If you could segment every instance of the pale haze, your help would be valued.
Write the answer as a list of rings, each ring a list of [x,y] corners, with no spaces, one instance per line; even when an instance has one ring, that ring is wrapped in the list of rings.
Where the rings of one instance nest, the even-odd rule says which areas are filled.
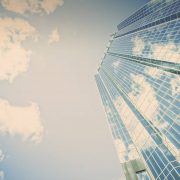
[[[121,21],[145,4],[149,0],[54,0],[50,1],[46,0],[24,0],[10,1],[0,0],[0,179],[9,180],[118,180],[123,179],[121,167],[118,159],[118,155],[113,144],[110,130],[109,129],[99,93],[94,78],[109,40],[111,34],[117,30],[116,27]],[[133,52],[138,53],[141,49],[135,48]]]

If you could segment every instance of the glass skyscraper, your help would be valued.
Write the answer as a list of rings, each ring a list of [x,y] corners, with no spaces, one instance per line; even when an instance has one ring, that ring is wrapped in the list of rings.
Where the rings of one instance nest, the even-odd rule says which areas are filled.
[[[118,25],[118,31],[112,35],[105,54],[95,77],[97,84],[107,116],[108,121],[119,158],[123,168],[127,180],[139,179],[176,180],[180,179],[180,120],[180,28],[180,0],[152,0],[132,15]]]

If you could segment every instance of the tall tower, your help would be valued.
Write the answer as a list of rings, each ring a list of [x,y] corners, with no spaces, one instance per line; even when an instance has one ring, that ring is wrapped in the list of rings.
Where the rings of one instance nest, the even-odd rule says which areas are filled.
[[[140,179],[175,180],[180,179],[180,114],[180,0],[152,0],[132,15],[118,25],[118,31],[112,35],[110,42],[101,64],[95,77],[97,84],[107,116],[108,121],[119,158],[123,168],[127,180]]]

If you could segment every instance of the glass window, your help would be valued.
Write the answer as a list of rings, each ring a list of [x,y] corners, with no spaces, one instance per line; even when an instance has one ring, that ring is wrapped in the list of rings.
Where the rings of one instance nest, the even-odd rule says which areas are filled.
[[[137,174],[138,180],[150,180],[150,178],[147,172],[146,171],[143,171],[135,173]]]

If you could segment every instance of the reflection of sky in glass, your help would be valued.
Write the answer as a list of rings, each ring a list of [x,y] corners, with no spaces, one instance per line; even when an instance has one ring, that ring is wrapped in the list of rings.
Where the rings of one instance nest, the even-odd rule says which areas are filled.
[[[174,86],[171,82],[176,80],[178,84],[178,76],[173,74],[167,73],[157,69],[136,63],[125,60],[121,58],[121,59],[110,61],[104,61],[104,67],[113,72],[113,74],[117,76],[116,78],[119,84],[121,84],[121,88],[128,94],[129,94],[131,98],[141,110],[146,116],[150,116],[152,121],[156,126],[165,131],[169,129],[170,126],[172,126],[170,130],[166,135],[172,139],[175,146],[179,147],[178,140],[179,136],[178,133],[179,127],[177,123],[177,118],[179,114],[179,110],[178,92],[173,92]],[[119,61],[121,65],[117,67],[113,71],[113,67],[109,65],[112,63]],[[148,109],[149,104],[151,104],[152,108]],[[141,106],[142,100],[144,104]],[[155,72],[155,75],[152,74]],[[136,81],[135,79],[136,76]]]
[[[131,159],[134,159],[138,157],[138,155],[136,151],[132,141],[128,132],[115,107],[111,99],[112,96],[113,98],[115,94],[111,91],[108,92],[110,93],[109,95],[102,81],[99,76],[96,76],[96,80],[98,85],[99,90],[102,92],[101,95],[105,108],[105,109],[109,123],[112,133],[114,139],[114,143],[116,147],[119,158],[121,163]]]
[[[169,22],[165,24],[157,26],[153,28],[141,31],[136,33],[121,37],[115,39],[111,46],[109,51],[115,53],[131,55],[135,55],[147,58],[149,58],[161,60],[167,60],[173,62],[179,62],[180,56],[180,36],[179,32],[180,24],[180,20],[174,20],[176,21]]]
[[[174,134],[170,135],[173,137],[176,136],[176,140],[178,143],[177,131],[178,133],[179,128],[177,124],[177,120],[173,118],[177,118],[179,114],[178,107],[179,107],[178,94],[173,92],[174,87],[173,86],[171,82],[179,78],[178,77],[178,76],[171,74],[167,77],[167,73],[165,73],[160,70],[142,65],[137,63],[127,62],[129,61],[121,59],[119,59],[121,66],[115,71],[113,69],[111,66],[109,66],[110,61],[106,61],[107,63],[108,64],[103,63],[105,67],[109,67],[112,68],[107,70],[111,70],[116,73],[117,79],[123,90],[128,94],[133,93],[133,96],[141,97],[143,98],[146,94],[143,96],[138,96],[138,94],[143,93],[143,85],[140,77],[141,75],[144,79],[143,80],[145,84],[144,88],[149,94],[146,98],[142,99],[137,99],[139,100],[135,102],[140,106],[142,104],[138,103],[143,100],[143,102],[147,101],[147,105],[151,104],[153,108],[157,107],[156,109],[151,109],[152,112],[154,112],[154,117],[151,117],[153,122],[155,121],[157,128],[159,123],[160,128],[166,129],[170,126],[167,125],[172,125],[172,128],[175,128]],[[138,83],[133,81],[132,77],[134,77],[137,76],[140,82]],[[155,70],[156,75],[154,78],[151,74],[153,70]],[[148,84],[151,91],[151,93],[147,88]],[[141,107],[142,111],[144,107],[146,107],[145,104]],[[116,62],[117,62],[117,60],[116,60],[111,63]],[[144,112],[145,115],[148,112]],[[158,107],[157,105],[154,105],[158,103]],[[178,145],[177,143],[174,145]],[[157,75],[158,72],[158,77]],[[149,101],[151,100],[152,102]]]
[[[176,18],[175,13],[176,15],[179,11],[179,8],[180,4],[178,0],[170,1],[169,2],[167,1],[162,2],[161,0],[157,1],[153,1],[156,3],[148,2],[150,3],[146,5],[147,7],[144,6],[143,9],[144,12],[139,12],[139,17],[135,17],[133,14],[133,20],[131,23],[133,24],[130,24],[126,23],[126,27],[122,29],[120,30],[122,31],[117,32],[116,36],[119,36],[125,33],[128,33],[132,31],[132,30],[137,31],[137,30],[139,27],[143,27],[148,24],[151,24],[148,26],[153,26],[155,25],[150,23],[154,22],[158,22],[158,20],[170,21],[170,19],[164,19],[166,16],[171,17],[171,19]],[[152,13],[152,11],[154,11],[156,12]],[[167,4],[170,3],[169,5]],[[119,26],[120,27],[121,23]],[[151,11],[150,9],[151,7]],[[158,10],[156,11],[154,10]],[[140,20],[137,20],[138,19]]]
[[[179,148],[178,139],[179,135],[178,132],[178,128],[177,119],[179,111],[175,111],[175,108],[178,108],[177,104],[178,102],[177,97],[177,93],[172,93],[173,89],[171,81],[177,78],[177,76],[151,67],[147,67],[138,63],[130,62],[122,58],[116,59],[115,60],[113,56],[111,61],[108,54],[102,65],[105,72],[109,74],[112,79],[125,94],[130,98],[133,103],[139,110],[144,116],[151,127],[155,129],[155,131],[148,129],[149,134],[140,123],[138,123],[139,121],[135,116],[127,105],[125,101],[122,104],[122,98],[120,99],[121,103],[120,107],[117,106],[117,101],[119,96],[121,96],[115,88],[113,90],[113,85],[103,72],[101,69],[99,72],[101,77],[105,83],[108,88],[108,91],[114,93],[111,93],[114,98],[114,103],[117,109],[120,114],[123,121],[130,132],[131,136],[136,144],[140,149],[148,165],[154,169],[152,172],[156,178],[166,167],[166,164],[171,161],[177,161],[174,157],[163,143],[165,143],[162,137],[165,136],[169,139],[169,142],[173,144],[177,149]],[[154,132],[157,130],[163,136],[161,137]],[[119,61],[121,63],[116,63]],[[151,135],[150,137],[149,132]]]
[[[175,0],[168,1],[153,1],[148,4],[124,21],[118,25],[119,30],[115,35],[113,40],[104,58],[99,71],[100,78],[103,82],[109,94],[111,94],[111,99],[131,137],[136,146],[152,173],[154,177],[160,180],[165,179],[178,179],[180,171],[179,166],[178,157],[180,146],[179,140],[180,136],[179,116],[180,114],[180,79],[178,74],[180,65],[180,21],[178,17],[180,9],[180,2]]]

